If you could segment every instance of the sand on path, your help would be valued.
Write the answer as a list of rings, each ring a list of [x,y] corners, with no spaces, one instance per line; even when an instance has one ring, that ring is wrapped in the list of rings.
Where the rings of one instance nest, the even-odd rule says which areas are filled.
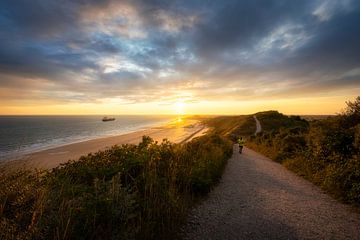
[[[106,149],[114,145],[118,145],[128,143],[135,144],[139,143],[144,135],[149,136],[160,143],[165,138],[172,142],[177,143],[183,142],[188,140],[194,136],[199,136],[206,128],[201,124],[194,120],[184,120],[180,123],[174,123],[158,127],[151,128],[131,133],[116,136],[100,138],[66,145],[37,152],[26,155],[18,160],[8,162],[3,165],[7,170],[23,168],[30,169],[50,169],[55,167],[70,160],[74,160],[84,155]]]

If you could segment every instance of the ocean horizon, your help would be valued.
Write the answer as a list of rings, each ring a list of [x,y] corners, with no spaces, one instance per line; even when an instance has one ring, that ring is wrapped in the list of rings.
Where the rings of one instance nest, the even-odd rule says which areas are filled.
[[[155,116],[143,115],[108,115],[116,118],[115,121],[102,122],[103,115],[11,115],[0,116],[0,161],[6,161],[19,158],[27,154],[69,144],[80,142],[103,137],[115,136],[141,130],[152,127],[158,126],[173,121],[176,117],[172,115],[159,115]]]

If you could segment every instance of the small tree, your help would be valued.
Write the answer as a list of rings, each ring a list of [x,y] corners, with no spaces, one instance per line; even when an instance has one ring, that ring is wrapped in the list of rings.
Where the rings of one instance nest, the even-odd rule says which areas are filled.
[[[355,100],[354,102],[349,101],[345,103],[347,104],[347,106],[346,110],[344,111],[346,111],[346,115],[355,115],[360,116],[360,96],[358,96]]]
[[[358,96],[353,102],[351,101],[346,102],[347,106],[344,112],[343,125],[343,127],[348,128],[350,128],[355,126],[358,124],[360,124],[360,96]]]

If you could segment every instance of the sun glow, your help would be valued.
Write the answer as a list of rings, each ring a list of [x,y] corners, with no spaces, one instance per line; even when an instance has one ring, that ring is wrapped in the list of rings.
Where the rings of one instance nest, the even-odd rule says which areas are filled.
[[[178,115],[184,115],[185,113],[185,103],[180,101],[179,101],[175,103],[175,113]]]
[[[180,117],[178,117],[176,121],[178,124],[182,123],[183,119]]]

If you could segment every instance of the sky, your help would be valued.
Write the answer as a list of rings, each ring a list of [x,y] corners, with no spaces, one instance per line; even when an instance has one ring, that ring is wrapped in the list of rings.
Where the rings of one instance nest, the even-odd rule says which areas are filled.
[[[6,115],[21,114],[246,114],[266,110],[276,110],[288,114],[335,114],[345,107],[345,101],[354,99],[360,92],[360,1],[354,0],[195,0],[188,1],[136,0],[123,1],[107,0],[100,1],[94,0],[1,0],[0,5],[0,114]]]

